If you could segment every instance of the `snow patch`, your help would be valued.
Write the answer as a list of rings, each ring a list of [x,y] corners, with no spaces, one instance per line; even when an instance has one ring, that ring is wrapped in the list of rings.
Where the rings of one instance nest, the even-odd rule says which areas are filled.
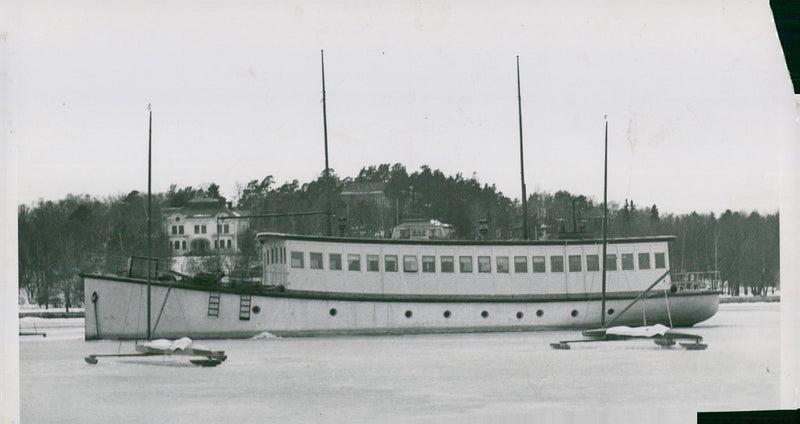
[[[257,340],[274,339],[281,338],[277,336],[268,332],[263,332],[250,338],[250,340]]]

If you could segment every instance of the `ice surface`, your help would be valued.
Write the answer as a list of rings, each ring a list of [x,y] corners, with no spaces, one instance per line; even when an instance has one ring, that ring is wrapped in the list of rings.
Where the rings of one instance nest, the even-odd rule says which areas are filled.
[[[461,422],[466,418],[498,422],[512,420],[545,422],[565,419],[576,422],[695,422],[696,411],[778,409],[780,346],[779,304],[725,304],[714,318],[691,329],[710,345],[706,351],[663,350],[647,339],[628,342],[577,344],[570,350],[552,350],[548,343],[581,337],[577,331],[402,336],[392,337],[260,338],[245,340],[202,340],[211,349],[225,350],[229,359],[215,369],[190,366],[186,358],[99,358],[98,365],[88,365],[82,360],[85,355],[134,351],[133,342],[83,341],[82,320],[36,320],[37,329],[49,332],[47,338],[26,336],[20,339],[21,412],[23,423],[76,422],[166,422],[221,422],[361,422],[390,421]]]

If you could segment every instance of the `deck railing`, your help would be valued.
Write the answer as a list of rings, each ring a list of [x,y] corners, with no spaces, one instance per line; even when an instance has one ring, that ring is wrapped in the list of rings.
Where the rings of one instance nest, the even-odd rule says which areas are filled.
[[[671,273],[671,281],[675,291],[687,291],[710,290],[721,290],[722,284],[719,271],[704,271],[700,272],[687,272]]]

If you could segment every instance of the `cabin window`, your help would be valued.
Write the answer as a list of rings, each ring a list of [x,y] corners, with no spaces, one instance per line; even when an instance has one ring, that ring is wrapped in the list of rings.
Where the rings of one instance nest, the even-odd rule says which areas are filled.
[[[473,272],[473,267],[472,263],[473,261],[471,256],[460,256],[459,259],[459,269],[461,273],[469,273]]]
[[[491,260],[489,256],[478,256],[478,272],[481,273],[490,273],[491,271]]]
[[[398,270],[398,260],[397,255],[386,255],[385,258],[385,268],[384,268],[386,272],[397,272]]]
[[[605,269],[609,271],[616,271],[617,269],[617,256],[613,254],[607,254],[606,257],[605,265]]]
[[[551,256],[551,272],[563,272],[564,270],[564,260],[563,256]]]
[[[351,271],[359,271],[361,270],[360,263],[360,255],[358,254],[348,254],[348,270]]]
[[[533,272],[536,273],[542,273],[546,272],[546,265],[545,257],[543,256],[533,256],[532,258],[533,268]]]
[[[284,246],[280,251],[280,262],[285,264],[286,262],[286,249]]]
[[[303,268],[304,266],[303,259],[304,261],[304,256],[303,252],[292,251],[291,254],[291,267],[294,268]]]
[[[418,270],[418,266],[417,257],[413,255],[404,255],[404,272],[417,272]]]
[[[329,256],[329,270],[342,270],[342,258],[341,254],[335,253],[330,253]]]
[[[582,265],[581,256],[579,255],[570,255],[568,261],[569,259],[569,272],[581,272],[582,270]]]
[[[528,271],[527,267],[528,269],[527,257],[525,256],[515,256],[514,259],[514,263],[515,273],[527,273]]]
[[[452,256],[442,256],[440,261],[441,265],[441,272],[444,273],[453,273],[454,271],[454,257]]]
[[[379,256],[377,255],[367,255],[366,259],[367,263],[367,271],[376,272],[380,271],[379,270]]]
[[[665,262],[665,253],[661,252],[663,253],[655,253],[655,268],[658,269],[662,269],[666,267]]]
[[[496,257],[496,272],[499,273],[508,273],[509,271],[509,258],[506,256],[500,256]]]
[[[638,256],[639,269],[650,269],[650,257],[649,253],[639,253]]]
[[[622,266],[622,270],[633,270],[634,268],[634,263],[633,254],[622,254],[621,256]]]
[[[310,269],[323,269],[323,257],[322,253],[316,252],[310,252],[310,253],[309,263]]]
[[[422,271],[428,273],[434,273],[435,271],[435,257],[433,256],[422,256]]]

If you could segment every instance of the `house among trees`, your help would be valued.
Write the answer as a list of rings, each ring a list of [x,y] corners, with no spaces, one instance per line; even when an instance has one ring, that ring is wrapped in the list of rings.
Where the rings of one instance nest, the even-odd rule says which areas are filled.
[[[226,204],[224,198],[216,197],[197,197],[187,202],[185,206],[174,208],[164,208],[161,213],[164,218],[164,231],[168,239],[168,243],[172,256],[200,256],[212,254],[232,255],[237,253],[240,245],[239,238],[239,233],[247,227],[247,221],[242,219],[224,219],[231,217],[241,217],[240,213],[233,210],[230,204]]]
[[[348,219],[351,226],[351,235],[371,237],[380,237],[387,236],[392,227],[399,221],[399,213],[396,202],[391,199],[385,192],[388,183],[380,182],[369,182],[357,181],[349,184],[342,189],[340,195],[345,207],[345,215]]]

